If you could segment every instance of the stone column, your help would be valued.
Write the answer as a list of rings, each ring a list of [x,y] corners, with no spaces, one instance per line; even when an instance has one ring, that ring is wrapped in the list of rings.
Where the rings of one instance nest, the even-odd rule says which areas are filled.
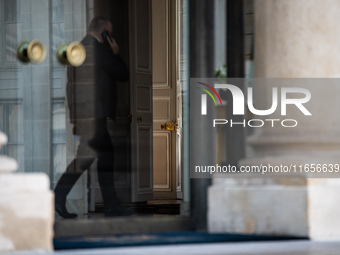
[[[307,236],[313,239],[331,239],[340,240],[340,208],[337,203],[340,190],[340,179],[292,178],[281,178],[276,175],[263,179],[240,178],[230,179],[215,179],[214,184],[209,191],[209,231],[214,232],[231,232],[238,233]],[[255,77],[266,78],[340,78],[340,30],[337,26],[340,12],[340,1],[334,0],[255,0]],[[318,107],[312,106],[313,112],[313,118],[301,118],[298,128],[287,130],[280,128],[274,129],[264,128],[258,129],[255,135],[248,140],[255,150],[255,157],[242,160],[239,165],[251,165],[268,164],[277,165],[290,163],[301,164],[317,162],[338,164],[340,160],[340,115],[333,113],[340,109],[340,101],[337,97],[340,93],[340,86],[333,86],[330,90],[320,84],[312,85],[313,92],[312,97],[317,97]],[[271,87],[263,87],[263,93],[270,95]],[[295,117],[296,112],[291,113]]]
[[[0,253],[21,250],[52,250],[53,227],[54,219],[53,194],[49,188],[49,179],[47,175],[43,173],[21,174],[12,173],[17,169],[17,165],[16,161],[5,156],[0,156],[0,248]],[[0,132],[0,147],[7,142],[7,138],[4,134]]]
[[[189,49],[190,61],[190,77],[212,77],[214,74],[214,56],[213,52],[214,46],[214,26],[213,28],[214,6],[210,1],[200,0],[195,1],[189,1],[189,6],[190,12],[189,19],[190,27],[189,31],[190,41]],[[200,97],[197,90],[190,90],[190,126],[189,130],[190,138],[190,165],[191,167],[199,162],[203,165],[207,162],[214,162],[215,153],[214,152],[214,139],[211,139],[211,136],[205,136],[206,133],[212,134],[212,128],[211,123],[213,115],[209,116],[203,120],[194,117],[199,110],[201,104]],[[196,230],[201,231],[206,231],[207,227],[207,212],[206,208],[207,202],[207,195],[206,190],[210,183],[210,179],[191,178],[190,185],[190,198],[191,214]],[[205,148],[209,148],[208,152]]]

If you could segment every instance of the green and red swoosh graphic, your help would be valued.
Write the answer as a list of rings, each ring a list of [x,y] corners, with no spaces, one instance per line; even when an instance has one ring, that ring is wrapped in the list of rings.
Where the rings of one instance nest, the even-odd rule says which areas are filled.
[[[197,83],[207,87],[208,88],[212,91],[214,92],[214,93],[218,98],[221,105],[222,107],[222,102],[220,97],[215,89],[211,86],[207,84],[201,82],[197,82]],[[217,105],[216,101],[213,95],[206,89],[199,87],[197,87],[197,88],[202,90],[206,92],[213,100],[215,104],[216,107]]]

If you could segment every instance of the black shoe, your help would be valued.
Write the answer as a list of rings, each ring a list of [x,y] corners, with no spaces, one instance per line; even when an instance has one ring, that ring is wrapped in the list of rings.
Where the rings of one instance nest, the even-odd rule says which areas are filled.
[[[57,203],[56,201],[55,206],[55,210],[60,217],[67,219],[75,218],[79,216],[78,215],[73,213],[68,213],[66,207],[65,208],[65,203]]]
[[[107,217],[124,216],[130,216],[134,214],[134,212],[132,210],[126,209],[122,207],[115,207],[114,209],[110,209],[105,211],[105,216]]]

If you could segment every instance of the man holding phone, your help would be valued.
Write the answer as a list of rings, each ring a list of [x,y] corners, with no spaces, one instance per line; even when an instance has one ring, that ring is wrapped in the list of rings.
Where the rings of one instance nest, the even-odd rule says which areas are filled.
[[[102,33],[102,39],[105,44],[105,39],[108,42],[114,54],[118,54],[119,52],[119,47],[114,38],[113,38],[109,35],[111,34],[113,29],[112,27],[112,23],[109,21],[108,20],[108,25],[107,30]]]
[[[65,173],[60,178],[55,188],[55,210],[62,218],[73,218],[78,216],[76,214],[70,213],[66,210],[66,197],[75,183],[84,171],[89,168],[97,157],[97,165],[98,179],[102,194],[105,207],[105,216],[114,216],[129,215],[132,213],[121,207],[114,185],[114,148],[107,127],[107,117],[115,121],[117,98],[116,81],[127,81],[129,75],[127,66],[119,55],[119,47],[115,40],[110,36],[113,30],[112,23],[107,19],[103,17],[96,17],[91,22],[87,34],[83,40],[81,41],[86,50],[87,56],[84,64],[78,67],[69,66],[67,70],[68,81],[67,84],[67,99],[70,112],[70,122],[74,125],[73,130],[73,134],[80,137],[80,143],[77,150],[77,154],[75,158],[68,166]]]

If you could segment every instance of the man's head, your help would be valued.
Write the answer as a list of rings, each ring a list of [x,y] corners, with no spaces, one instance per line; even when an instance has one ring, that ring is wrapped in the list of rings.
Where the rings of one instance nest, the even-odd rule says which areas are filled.
[[[109,20],[108,22],[107,31],[111,34],[113,30],[113,26],[111,22]]]
[[[101,34],[105,31],[108,31],[111,35],[112,31],[112,24],[107,18],[103,17],[96,17],[91,20],[88,30],[88,33],[92,35],[97,37],[102,43],[103,41]]]

